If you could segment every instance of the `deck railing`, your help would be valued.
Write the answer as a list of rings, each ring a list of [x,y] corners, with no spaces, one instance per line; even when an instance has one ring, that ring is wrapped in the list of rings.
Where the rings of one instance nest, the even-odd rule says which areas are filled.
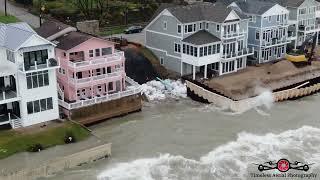
[[[68,61],[68,66],[72,68],[76,68],[90,66],[92,65],[105,64],[109,62],[112,62],[121,60],[124,56],[124,52],[120,51],[116,51],[116,52],[110,55],[102,57],[102,58],[91,60],[86,60],[78,62],[74,62]]]
[[[77,102],[72,103],[68,103],[63,100],[59,99],[59,105],[69,110],[75,109],[87,106],[93,105],[98,103],[105,102],[117,99],[128,96],[141,93],[141,86],[133,80],[127,76],[126,81],[132,85],[128,87],[127,90],[111,94],[107,94],[99,97],[95,97],[91,99],[83,100],[81,100]]]
[[[237,52],[234,52],[226,54],[222,54],[222,58],[225,59],[229,59],[241,57],[251,55],[253,54],[253,48],[245,48]]]
[[[108,78],[112,77],[121,76],[121,72],[125,70],[122,68],[120,68],[115,71],[111,73],[103,74],[95,76],[87,77],[88,78],[75,79],[73,78],[69,79],[69,82],[73,84],[81,84],[95,81]]]

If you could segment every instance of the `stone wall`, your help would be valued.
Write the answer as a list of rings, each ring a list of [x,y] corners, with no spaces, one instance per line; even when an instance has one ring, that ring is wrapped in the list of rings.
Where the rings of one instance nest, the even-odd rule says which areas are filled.
[[[69,168],[74,168],[80,165],[111,156],[111,144],[105,144],[90,149],[73,154],[66,156],[50,160],[44,164],[39,164],[39,166],[35,168],[30,169],[26,167],[27,168],[14,172],[10,171],[10,169],[6,170],[2,169],[0,173],[0,180],[31,180],[36,179],[40,177],[44,177],[55,174]]]
[[[70,115],[71,119],[80,123],[86,125],[98,122],[107,119],[118,116],[125,115],[132,112],[140,111],[142,107],[141,99],[141,95],[140,94],[136,94],[136,95],[127,96],[122,98],[97,104],[77,109],[71,110]]]
[[[77,29],[82,32],[95,35],[99,33],[99,21],[97,20],[87,20],[89,21],[85,21],[77,22],[76,25]]]

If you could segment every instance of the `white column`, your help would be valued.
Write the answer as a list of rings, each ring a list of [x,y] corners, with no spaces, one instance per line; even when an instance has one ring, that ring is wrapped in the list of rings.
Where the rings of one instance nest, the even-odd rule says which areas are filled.
[[[194,81],[196,77],[195,74],[196,76],[195,71],[195,65],[193,65],[193,79]]]
[[[222,73],[222,64],[223,63],[219,62],[219,77]]]
[[[181,58],[181,64],[180,71],[180,75],[183,76],[183,63]]]
[[[205,65],[204,74],[204,78],[207,79],[207,64]]]
[[[319,32],[316,32],[316,47],[318,44],[318,38]]]

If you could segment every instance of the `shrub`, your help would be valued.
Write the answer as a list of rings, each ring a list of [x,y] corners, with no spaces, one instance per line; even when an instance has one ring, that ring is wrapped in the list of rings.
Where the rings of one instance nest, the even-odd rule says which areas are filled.
[[[35,143],[37,144],[30,145],[27,150],[27,151],[32,152],[39,152],[45,148],[39,143]]]
[[[64,138],[64,142],[67,144],[73,143],[76,142],[76,139],[74,135],[71,131],[67,131],[69,132],[66,132],[66,134]]]

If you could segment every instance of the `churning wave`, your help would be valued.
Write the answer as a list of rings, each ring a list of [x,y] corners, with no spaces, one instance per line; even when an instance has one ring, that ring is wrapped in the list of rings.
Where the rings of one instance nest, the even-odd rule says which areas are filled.
[[[285,131],[279,134],[270,133],[263,135],[259,135],[243,132],[238,134],[237,140],[218,147],[206,155],[201,157],[200,160],[187,159],[182,156],[175,156],[168,154],[161,155],[154,158],[140,159],[126,163],[119,163],[113,168],[106,170],[98,176],[98,180],[196,180],[219,179],[248,179],[250,171],[258,173],[255,163],[261,163],[272,160],[276,161],[282,158],[286,158],[292,161],[298,161],[306,163],[314,163],[311,167],[309,172],[320,172],[320,129],[308,126],[304,126],[298,129]]]

